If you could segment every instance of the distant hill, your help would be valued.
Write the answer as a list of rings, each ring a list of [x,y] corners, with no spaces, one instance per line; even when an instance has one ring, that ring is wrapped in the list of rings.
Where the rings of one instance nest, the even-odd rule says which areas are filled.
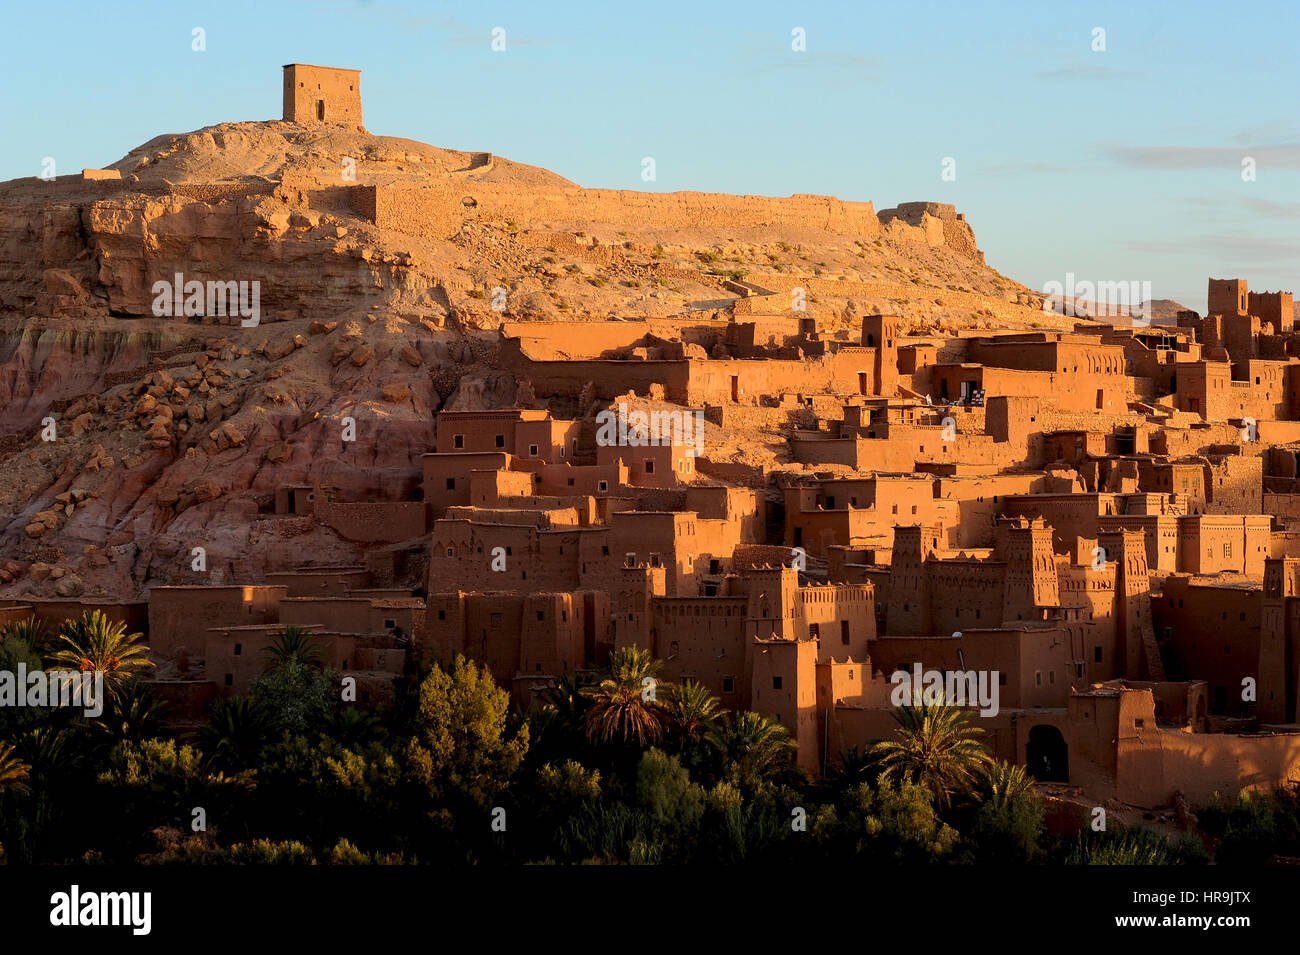
[[[1152,323],[1156,325],[1177,325],[1177,312],[1190,309],[1175,300],[1165,299],[1155,299],[1148,302]]]

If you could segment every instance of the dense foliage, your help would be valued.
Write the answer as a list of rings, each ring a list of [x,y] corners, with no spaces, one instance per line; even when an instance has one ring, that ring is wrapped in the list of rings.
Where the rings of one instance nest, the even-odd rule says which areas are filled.
[[[460,656],[399,679],[392,703],[369,713],[343,701],[338,675],[324,668],[310,634],[288,627],[264,656],[265,670],[247,695],[217,701],[201,731],[175,739],[165,728],[166,713],[139,678],[148,672],[143,641],[99,614],[88,614],[47,635],[33,620],[12,625],[0,643],[0,671],[17,666],[105,670],[110,695],[101,718],[59,708],[0,708],[0,859],[13,863],[103,862],[251,864],[554,863],[700,863],[870,861],[888,864],[1060,862],[1086,864],[1205,861],[1199,842],[1172,843],[1151,831],[1122,829],[1056,841],[1046,833],[1044,804],[1024,769],[994,760],[962,710],[939,706],[900,709],[896,738],[842,754],[826,777],[812,781],[796,766],[793,740],[779,721],[752,712],[728,713],[702,685],[660,683],[660,663],[636,647],[615,651],[602,674],[565,675],[521,713],[486,671]],[[1266,857],[1270,846],[1300,842],[1300,802],[1293,791],[1214,807],[1206,815],[1228,858],[1253,861]]]

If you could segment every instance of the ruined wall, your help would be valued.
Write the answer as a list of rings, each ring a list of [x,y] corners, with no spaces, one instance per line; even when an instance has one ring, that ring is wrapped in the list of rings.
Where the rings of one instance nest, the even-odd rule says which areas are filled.
[[[547,360],[536,358],[516,339],[505,339],[502,348],[502,363],[518,376],[527,378],[533,384],[536,394],[542,397],[556,395],[577,397],[587,383],[592,383],[596,397],[613,398],[633,390],[640,395],[648,395],[652,385],[661,385],[668,400],[681,404],[687,403],[688,361]]]
[[[925,232],[928,240],[931,233],[937,231],[942,239],[938,243],[931,241],[932,245],[940,244],[983,264],[985,255],[977,249],[974,233],[962,214],[957,213],[953,204],[931,202],[909,202],[880,212],[879,219],[883,227],[895,222],[901,222]]]
[[[423,535],[426,531],[426,508],[424,502],[329,502],[317,500],[314,507],[314,516],[317,521],[333,530],[346,540],[364,543],[392,543]]]
[[[1295,325],[1293,292],[1254,293],[1248,292],[1247,306],[1250,314],[1259,318],[1262,323],[1272,325],[1274,332],[1279,335],[1292,331]]]
[[[811,228],[861,238],[876,237],[880,227],[872,203],[847,202],[831,197],[800,195],[783,198],[687,192],[671,193],[646,193],[624,190],[565,188],[543,189],[500,183],[475,182],[421,186],[361,186],[359,190],[374,190],[374,224],[428,238],[451,238],[468,222],[515,219],[546,223],[549,228],[561,229],[569,225],[594,222],[657,228]],[[369,206],[369,198],[359,198],[360,205]]]

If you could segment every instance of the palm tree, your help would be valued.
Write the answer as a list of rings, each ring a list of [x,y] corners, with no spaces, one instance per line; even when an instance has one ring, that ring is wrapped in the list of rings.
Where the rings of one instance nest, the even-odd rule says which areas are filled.
[[[102,719],[96,721],[94,732],[115,741],[127,739],[136,741],[160,737],[164,731],[163,716],[167,705],[155,698],[147,686],[134,682],[123,689],[121,693],[113,699]]]
[[[23,781],[29,776],[30,766],[19,759],[12,744],[0,743],[0,791],[9,790],[22,794],[29,790]]]
[[[985,786],[987,790],[987,801],[1002,804],[1009,804],[1026,797],[1033,796],[1036,792],[1035,782],[1023,766],[999,760],[991,763],[987,768],[985,774]]]
[[[610,656],[607,675],[590,693],[591,703],[585,715],[586,734],[590,740],[607,743],[618,740],[644,747],[662,742],[667,722],[666,712],[656,699],[656,680],[662,664],[647,651],[634,645],[613,651]]]
[[[31,777],[36,780],[65,780],[71,777],[83,761],[82,748],[76,745],[76,739],[70,730],[45,725],[29,730],[17,739],[16,751],[29,766]]]
[[[538,696],[542,709],[552,711],[559,723],[567,729],[582,730],[585,726],[585,715],[591,704],[591,695],[589,691],[592,684],[592,678],[586,674],[567,672],[559,677],[556,682],[542,691]]]
[[[666,687],[666,709],[669,721],[680,736],[683,747],[702,741],[707,733],[714,728],[722,712],[721,701],[703,685],[691,679],[682,684]]]
[[[110,620],[101,610],[84,612],[80,619],[66,619],[61,628],[53,652],[48,659],[59,669],[102,672],[108,693],[115,696],[126,683],[154,665],[148,658],[148,648],[141,633],[127,634],[125,623]]]
[[[607,664],[608,673],[611,678],[621,683],[643,686],[646,679],[658,680],[663,663],[652,656],[651,652],[635,645],[631,645],[614,650],[610,655]]]
[[[622,683],[612,678],[603,680],[595,689],[591,705],[586,714],[587,737],[593,741],[605,743],[619,741],[643,747],[657,744],[662,741],[667,720],[663,708],[645,697],[641,686]]]
[[[251,765],[272,736],[272,723],[265,710],[248,697],[233,696],[215,701],[209,709],[209,722],[199,733],[201,747],[214,762],[226,768],[241,768]]]
[[[0,639],[5,641],[13,639],[22,641],[27,647],[38,650],[43,643],[49,638],[49,633],[45,623],[34,616],[21,620],[13,621],[0,631]]]
[[[855,745],[839,752],[839,762],[828,767],[825,776],[843,789],[857,788],[862,782],[870,782],[877,775],[878,759],[870,746],[859,747]]]
[[[291,659],[295,659],[301,664],[318,667],[322,661],[321,651],[314,636],[303,627],[291,625],[285,627],[276,637],[273,643],[262,651],[268,662],[268,670],[276,669]]]
[[[975,789],[982,774],[992,761],[989,751],[976,739],[985,731],[970,724],[968,715],[961,709],[946,704],[921,704],[897,708],[893,714],[900,726],[896,738],[879,742],[873,748],[883,767],[879,780],[885,784],[899,777],[914,781],[929,791],[937,809],[950,807],[954,795],[968,793]]]
[[[729,714],[705,737],[722,758],[724,774],[741,784],[750,785],[788,773],[794,768],[792,762],[796,747],[787,729],[779,720],[750,711],[737,714]]]

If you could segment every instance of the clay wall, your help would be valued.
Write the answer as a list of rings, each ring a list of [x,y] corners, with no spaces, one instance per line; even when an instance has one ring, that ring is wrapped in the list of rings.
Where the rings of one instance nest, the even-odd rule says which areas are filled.
[[[18,620],[34,616],[52,633],[57,632],[66,619],[80,619],[85,612],[101,611],[110,621],[124,623],[128,633],[145,633],[153,650],[149,605],[144,601],[122,600],[89,596],[76,598],[38,597],[29,594],[11,601],[0,601],[0,605],[19,609]]]
[[[653,601],[653,653],[664,662],[664,679],[676,682],[691,679],[705,686],[729,708],[742,709],[750,705],[749,674],[747,670],[745,615],[748,602],[747,597],[722,597],[712,598],[684,597],[676,598],[660,597]]]
[[[379,599],[363,597],[301,597],[284,599],[281,603],[281,626],[294,625],[308,627],[318,625],[339,633],[358,635],[388,635],[417,633],[423,629],[424,609],[423,601],[411,598],[403,600]]]
[[[752,659],[752,709],[758,713],[775,717],[789,730],[798,747],[797,760],[800,767],[811,773],[817,771],[819,764],[817,737],[816,651],[809,641],[774,640],[760,641],[754,649]]]
[[[1295,326],[1294,300],[1292,292],[1266,292],[1262,293],[1248,292],[1247,309],[1250,314],[1259,318],[1262,324],[1271,325],[1274,334],[1282,335],[1293,331]]]
[[[1035,707],[1065,707],[1070,689],[1071,674],[1066,640],[1060,629],[976,629],[961,631],[961,636],[898,637],[883,636],[872,645],[872,662],[887,677],[897,668],[910,669],[918,661],[924,669],[963,671],[996,671],[999,675],[999,709]],[[1006,683],[1001,682],[1000,675],[1006,675]]]
[[[277,586],[285,588],[287,597],[324,596],[339,596],[349,591],[367,586],[369,579],[368,571],[361,567],[348,567],[313,570],[302,570],[275,572],[267,572],[265,581],[268,586]]]
[[[363,543],[391,543],[421,536],[426,533],[426,505],[421,502],[381,502],[333,503],[317,500],[314,507],[315,520],[333,530],[346,540]]]
[[[155,586],[149,590],[149,641],[151,652],[155,657],[172,657],[183,653],[195,656],[202,655],[207,629],[215,627],[274,624],[279,622],[279,606],[287,595],[287,588],[278,586]]]
[[[785,198],[685,192],[671,193],[647,193],[623,190],[529,187],[503,183],[469,182],[420,186],[382,185],[358,187],[374,191],[375,225],[430,238],[451,238],[467,223],[511,219],[546,223],[548,228],[560,231],[580,223],[607,223],[628,226],[673,229],[799,228],[821,230],[858,238],[873,238],[880,228],[871,202],[845,202],[832,197],[797,195]]]
[[[512,459],[511,455],[505,452],[466,453],[434,453],[422,455],[422,462],[424,502],[434,514],[450,506],[471,504],[471,474],[475,471],[493,471],[510,468]]]
[[[1261,590],[1235,587],[1218,587],[1181,575],[1165,579],[1161,594],[1151,598],[1156,637],[1164,643],[1163,654],[1170,678],[1194,678],[1206,681],[1210,692],[1210,712],[1221,715],[1241,716],[1254,715],[1254,706],[1242,700],[1243,678],[1258,678],[1261,618]]]

